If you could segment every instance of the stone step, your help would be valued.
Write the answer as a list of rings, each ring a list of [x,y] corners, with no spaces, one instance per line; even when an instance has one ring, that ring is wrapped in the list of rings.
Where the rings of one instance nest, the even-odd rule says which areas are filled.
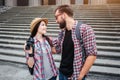
[[[98,66],[104,66],[113,67],[120,68],[120,64],[118,63],[120,63],[118,58],[118,62],[116,58],[116,60],[105,58],[107,59],[102,59],[104,58],[100,59],[99,57],[99,53],[98,52],[98,57],[95,62],[94,65],[98,65],[96,66],[100,65]],[[53,55],[53,56],[55,60],[55,61],[60,62],[61,58],[61,56],[59,55]],[[119,55],[120,55],[120,54],[119,53]],[[120,59],[120,56],[119,57]]]
[[[80,20],[84,23],[91,24],[95,24],[99,25],[97,24],[102,25],[120,25],[120,21],[113,21],[115,22],[111,21],[86,21]],[[27,24],[31,23],[32,19],[30,20],[16,20],[18,21],[14,20],[6,22],[7,23],[11,23],[15,24],[13,23],[23,24]],[[50,24],[56,24],[56,22],[47,22]]]
[[[107,41],[103,40],[96,40],[97,45],[102,46],[117,46],[115,47],[119,46],[118,47],[120,46],[120,42],[116,41],[112,41],[106,40]],[[0,43],[9,44],[20,44],[20,45],[25,43],[27,39],[20,40],[18,39],[13,39],[15,40],[11,39],[0,39]]]
[[[119,33],[120,29],[118,28],[101,28],[93,27],[93,29],[95,33],[100,33],[98,32],[102,33],[100,32],[107,34],[105,33],[112,34],[110,33],[115,34],[119,35]],[[0,27],[0,30],[7,32],[5,31],[14,31],[15,33],[15,31],[19,32],[24,31],[29,32],[30,28],[28,27],[21,28],[23,27],[13,28],[14,27],[10,28],[12,27],[7,28],[3,27]],[[58,33],[60,30],[57,26],[55,27],[50,28],[52,27],[50,26],[48,26],[47,29],[48,32],[54,32]],[[57,30],[56,31],[56,29],[57,29]]]
[[[9,53],[9,54],[6,54],[4,52],[1,52],[0,55],[1,55],[1,57],[0,60],[9,60],[15,62],[17,61],[18,63],[25,63],[26,60],[25,60],[25,53],[22,52],[21,54],[20,54],[21,51],[19,51],[19,52],[18,51],[15,51],[16,53],[13,53],[11,54]],[[119,64],[119,61],[116,61],[116,60],[108,60],[108,59],[96,59],[96,61],[95,62],[94,65],[99,65],[99,66],[109,66],[110,67],[120,68],[120,64]],[[61,59],[61,56],[56,54],[53,55],[53,58],[54,58],[55,62],[60,62]],[[17,59],[19,56],[20,60],[19,59]],[[23,61],[20,61],[22,59]],[[12,60],[11,58],[13,58]],[[24,61],[23,58],[24,58]],[[11,50],[13,52],[12,50]],[[7,56],[5,57],[5,56]],[[9,51],[9,50],[8,50]],[[17,52],[18,52],[18,53]],[[17,53],[17,54],[16,54]],[[19,54],[18,54],[19,53]]]
[[[117,46],[115,47],[120,46],[120,41],[113,41],[105,40],[107,41],[103,40],[96,40],[97,45],[102,45],[100,46],[104,45],[102,46],[109,46],[107,45],[112,46]]]
[[[103,26],[113,26],[113,25],[110,25],[110,24],[115,24],[115,22],[110,21],[110,22],[100,22],[100,21],[96,22],[95,21],[94,22],[87,22],[87,24],[96,25],[97,26],[103,25]],[[12,21],[11,24],[10,21],[4,25],[13,25],[14,26],[14,25],[30,25],[30,24],[32,20],[29,21],[28,22],[26,21],[27,23],[25,23],[23,22],[23,23],[18,22],[21,21],[22,22],[21,20],[16,21],[16,22]],[[50,21],[48,22],[48,25],[58,25],[55,21]],[[116,21],[116,25],[114,25],[115,26],[119,24],[119,21]],[[109,23],[111,23],[109,24]],[[35,17],[36,18],[36,17]],[[80,20],[79,20],[80,21]],[[85,23],[86,23],[86,22]],[[8,23],[9,23],[9,24]],[[102,24],[103,23],[103,24]],[[97,25],[98,24],[98,25]]]
[[[120,18],[116,17],[117,18],[113,17],[109,17],[105,18],[106,17],[96,18],[91,18],[87,17],[89,18],[74,18],[77,20],[86,20],[84,21],[88,20],[89,21],[93,20],[96,21],[94,20],[105,21],[120,21]],[[23,19],[21,20],[26,19],[34,19],[35,17],[30,16],[32,17],[23,16],[25,17],[20,16],[22,17],[17,16],[12,19],[14,20],[19,20]],[[48,21],[52,21],[55,22],[55,18],[48,18]],[[4,17],[3,16],[3,18],[4,18]]]
[[[4,39],[9,39],[7,38],[14,39],[18,39],[22,40],[23,39],[27,39],[28,38],[30,34],[28,33],[19,32],[19,34],[15,35],[17,34],[12,32],[11,34],[11,32],[3,33],[3,35],[0,31],[0,37]],[[119,36],[115,36],[109,35],[110,36],[106,35],[108,36],[104,35],[96,35],[96,39],[99,40],[106,40],[113,41],[111,40],[118,41],[120,40],[120,37]],[[47,33],[46,35],[53,37],[57,37],[58,35],[59,34],[51,33]]]
[[[104,26],[103,27],[108,26],[112,27],[111,26],[113,27],[114,26],[120,26],[117,24],[112,25],[114,24],[107,24],[97,23],[91,24],[93,23],[90,24],[89,22],[89,25],[94,26],[102,26],[100,27]],[[17,26],[29,26],[31,24],[29,23],[7,23],[4,25]],[[55,21],[54,24],[52,23],[47,24],[49,25],[58,25]]]
[[[10,30],[6,31],[8,30],[3,31],[5,30],[1,31],[0,30],[0,34],[6,34],[11,35],[20,34],[20,33],[25,34],[25,35],[30,33],[29,30],[22,29],[21,31],[16,29],[17,30]],[[115,32],[111,31],[112,32],[108,31],[94,31],[96,35],[100,35],[113,36],[118,36],[118,38],[120,34],[118,30],[118,32],[113,31]],[[50,35],[54,34],[58,34],[60,30],[56,30],[48,29],[47,32],[47,34],[53,33]],[[8,33],[9,33],[10,34],[8,34]]]
[[[5,61],[17,63],[24,64],[26,63],[26,59],[22,57],[18,56],[14,57],[15,56],[2,55],[0,54],[1,57],[0,58],[1,61]]]
[[[91,18],[87,17],[89,18],[74,18],[77,20],[109,20],[107,21],[111,20],[109,21],[114,20],[120,20],[120,18],[118,17],[110,17],[104,18],[106,17],[96,18]]]
[[[120,46],[108,46],[110,45],[106,46],[103,46],[97,45],[97,49],[100,51],[109,51],[120,52]],[[23,45],[25,44],[12,44],[8,43],[10,44],[2,43],[0,45],[1,48],[7,48],[12,49],[23,50]]]
[[[12,26],[8,27],[3,27],[5,26],[1,27],[0,26],[0,30],[5,31],[29,31],[30,29],[30,28],[26,26],[27,27],[23,26],[25,27],[21,27],[15,26],[17,27],[10,27]],[[118,28],[101,28],[93,27],[93,30],[96,31],[106,31],[115,32],[119,32],[120,31],[120,27]],[[49,26],[47,28],[48,32],[49,30],[52,31],[60,31],[59,27],[55,26],[57,27],[53,27]]]
[[[103,22],[105,23],[101,22],[103,23],[97,22],[89,22],[86,24],[95,25],[102,25],[100,26],[105,25],[120,25],[120,23],[110,23],[112,22],[108,23]],[[56,22],[47,22],[50,24],[56,24]],[[14,22],[13,21],[13,23],[14,23]]]
[[[91,70],[90,68],[90,73],[102,74],[106,75],[105,74],[109,75],[113,75],[120,76],[120,69],[118,68],[110,67],[98,66],[92,66]]]
[[[97,59],[103,59],[114,60],[118,60],[119,62],[120,57],[120,53],[118,52],[110,51],[112,52],[108,51],[98,51],[97,56],[98,56]],[[0,48],[0,54],[2,55],[15,56],[16,57],[17,56],[21,57],[25,57],[25,54],[22,48],[22,50],[11,49],[7,48],[5,49]],[[53,54],[53,55],[55,59],[55,60],[59,62],[61,58],[59,54]],[[118,65],[119,65],[119,64],[118,63]]]
[[[101,51],[111,51],[120,52],[120,47],[114,46],[115,47],[111,46],[97,46],[97,49]]]
[[[0,55],[5,56],[7,57],[5,58],[10,57],[20,57],[23,58],[21,57],[25,58],[25,54],[23,50],[13,50],[9,49],[3,50],[5,49],[0,49]],[[97,65],[104,66],[115,67],[119,67],[120,69],[119,59],[117,62],[116,60],[118,59],[114,60],[110,60],[101,58],[103,59],[99,59],[99,54],[100,54],[98,51],[98,57],[94,64]],[[56,62],[60,62],[61,58],[61,56],[57,54],[54,54],[53,56]],[[120,59],[120,55],[119,52],[116,56],[118,55]],[[16,59],[13,59],[13,61],[16,61]],[[114,56],[115,56],[115,54],[111,54]],[[109,54],[108,52],[107,55]],[[20,62],[22,61],[17,61]],[[104,52],[103,51],[103,53],[104,53]]]
[[[120,61],[115,60],[103,59],[96,59],[95,63],[93,64],[95,65],[99,66],[97,65],[102,66],[115,67],[120,68]]]
[[[93,65],[92,68],[90,69],[90,73],[109,74],[109,75],[116,75],[116,76],[119,76],[120,75],[120,69],[115,67],[109,67],[109,66],[106,67],[106,66],[96,66],[96,65]],[[2,60],[2,61],[13,62],[15,63],[25,64],[26,63],[26,59],[22,57],[12,57],[12,56],[2,55],[0,54],[1,57],[0,57],[0,60]],[[56,66],[59,67],[60,64],[59,64],[59,62],[55,62]],[[106,62],[103,59],[102,61]],[[107,63],[107,62],[106,63]],[[116,62],[117,63],[117,62]],[[114,64],[115,64],[115,63]]]
[[[80,18],[82,19],[75,19],[77,20],[87,22],[101,22],[99,23],[103,22],[107,22],[105,23],[112,22],[119,23],[120,21],[120,19],[108,19],[110,18],[106,19],[86,19],[82,18],[84,19]],[[34,18],[22,17],[24,18],[20,17],[17,16],[11,20],[16,22],[23,21],[28,21],[28,22]],[[49,19],[48,17],[49,22],[55,22],[55,18],[54,20],[49,20]],[[39,15],[40,15],[40,14],[39,13]],[[53,14],[52,13],[52,15],[53,15]],[[37,16],[36,15],[36,17],[37,17]]]
[[[31,24],[2,24],[0,27],[1,28],[16,28],[29,29],[29,25]],[[112,27],[113,31],[115,29],[119,29],[120,27],[119,25],[101,25],[103,26],[99,25],[90,25],[92,28],[99,29],[97,28],[102,29],[111,29]],[[49,24],[47,25],[48,27],[46,28],[50,28],[54,30],[55,29],[59,29],[60,30],[58,26],[60,25],[56,24]]]

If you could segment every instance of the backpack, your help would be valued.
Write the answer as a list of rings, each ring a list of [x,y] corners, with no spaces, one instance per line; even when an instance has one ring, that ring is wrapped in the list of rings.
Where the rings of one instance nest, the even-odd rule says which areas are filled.
[[[80,34],[81,34],[80,31],[79,27],[80,28],[82,24],[83,23],[78,21],[78,23],[75,30],[76,37],[79,41],[81,45],[80,46],[82,49],[82,56],[83,54],[82,60],[83,64],[86,58],[86,54],[85,49],[83,42],[83,40]]]

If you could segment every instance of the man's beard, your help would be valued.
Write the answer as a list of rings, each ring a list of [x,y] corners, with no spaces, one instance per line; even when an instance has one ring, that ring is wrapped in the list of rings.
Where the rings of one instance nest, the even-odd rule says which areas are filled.
[[[66,23],[64,19],[63,22],[59,23],[59,28],[62,29],[66,27]]]

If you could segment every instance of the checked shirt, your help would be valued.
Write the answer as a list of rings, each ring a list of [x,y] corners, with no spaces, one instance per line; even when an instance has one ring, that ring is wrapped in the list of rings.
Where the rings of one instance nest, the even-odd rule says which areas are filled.
[[[81,35],[80,33],[82,40],[83,38],[83,44],[85,48],[86,56],[94,55],[95,57],[97,54],[96,41],[94,32],[92,28],[90,28],[92,27],[86,24],[81,24],[80,28],[79,26],[80,31]],[[75,23],[72,28],[72,38],[74,45],[74,55],[73,68],[74,72],[73,70],[72,80],[77,80],[83,65],[82,58],[82,48],[79,46],[81,45],[79,40],[76,38],[75,29],[77,25],[78,21],[75,21]],[[61,30],[59,34],[58,38],[53,41],[54,46],[55,46],[58,53],[62,53],[62,46],[65,34],[65,30]]]

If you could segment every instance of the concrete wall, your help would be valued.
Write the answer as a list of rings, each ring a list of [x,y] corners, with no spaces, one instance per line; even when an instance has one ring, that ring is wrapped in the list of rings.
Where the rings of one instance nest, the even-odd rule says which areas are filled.
[[[66,4],[70,4],[70,0],[56,0],[56,5]]]
[[[29,0],[29,6],[40,6],[41,4],[41,0]]]
[[[78,5],[79,5],[83,4],[83,0],[75,0],[75,4]]]
[[[107,0],[107,3],[110,4],[120,4],[120,0]]]
[[[99,5],[108,4],[115,3],[120,4],[120,0],[88,0],[88,4],[95,5]],[[29,6],[40,6],[42,4],[42,0],[29,0]],[[17,6],[17,0],[5,0],[5,6]],[[56,0],[56,4],[54,5],[68,4],[72,3],[71,2],[71,0]],[[75,5],[83,5],[84,4],[84,0],[75,0]],[[48,0],[43,0],[43,4],[46,5],[48,5],[48,3],[49,5]],[[0,2],[0,4],[1,3],[3,2]],[[1,0],[0,0],[0,1],[1,1]]]
[[[17,4],[17,0],[5,0],[5,6],[16,6]]]
[[[2,0],[0,0],[0,6],[3,6],[4,1]]]
[[[89,4],[96,5],[106,4],[108,2],[105,0],[89,0]]]

